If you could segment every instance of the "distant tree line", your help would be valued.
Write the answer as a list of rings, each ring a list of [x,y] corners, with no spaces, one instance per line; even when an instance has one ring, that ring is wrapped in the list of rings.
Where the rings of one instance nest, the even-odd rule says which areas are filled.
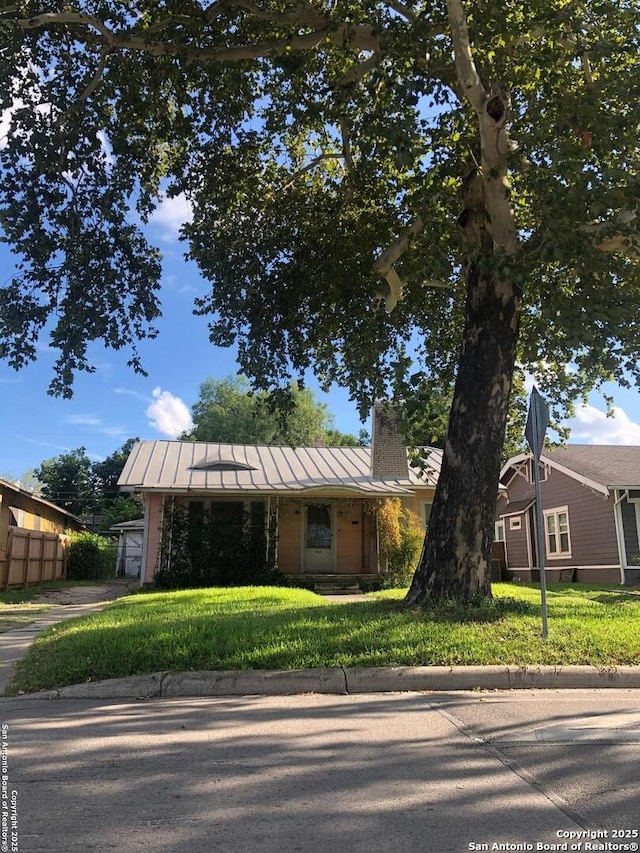
[[[88,456],[85,447],[80,447],[44,461],[35,469],[34,474],[40,484],[40,495],[74,515],[88,515],[103,516],[97,526],[101,529],[106,529],[113,524],[138,518],[142,516],[142,506],[138,498],[118,492],[117,482],[126,461],[137,438],[130,438],[118,449],[102,461],[92,462]]]

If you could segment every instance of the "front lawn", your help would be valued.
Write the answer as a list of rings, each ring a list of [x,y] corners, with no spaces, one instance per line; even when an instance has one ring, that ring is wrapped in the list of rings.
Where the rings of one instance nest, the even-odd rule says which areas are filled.
[[[142,594],[119,600],[100,613],[59,624],[38,637],[28,655],[19,663],[7,693],[12,695],[71,684],[150,672],[234,669],[288,669],[347,666],[531,664],[590,664],[601,667],[640,664],[640,593],[616,587],[553,585],[548,589],[549,639],[541,640],[539,590],[531,586],[494,585],[495,601],[482,607],[443,606],[425,610],[400,606],[404,591],[378,594],[366,602],[334,604],[309,591],[270,587],[230,588]]]

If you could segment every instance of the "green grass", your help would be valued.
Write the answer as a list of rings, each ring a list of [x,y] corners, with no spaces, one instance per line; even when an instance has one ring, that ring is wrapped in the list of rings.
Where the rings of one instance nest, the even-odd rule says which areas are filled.
[[[119,600],[99,614],[61,623],[40,636],[18,667],[6,693],[30,692],[70,684],[149,672],[224,669],[287,669],[350,666],[510,664],[590,664],[602,667],[640,663],[640,593],[614,587],[565,585],[552,585],[548,591],[549,640],[540,639],[540,592],[531,586],[494,585],[494,601],[480,607],[442,606],[426,609],[402,607],[403,590],[377,594],[369,602],[333,604],[309,591],[277,588],[236,588],[141,594]]]

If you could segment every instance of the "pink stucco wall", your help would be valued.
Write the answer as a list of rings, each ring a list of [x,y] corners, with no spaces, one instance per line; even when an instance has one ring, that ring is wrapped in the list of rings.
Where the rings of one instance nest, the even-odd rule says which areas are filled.
[[[141,574],[141,583],[152,583],[157,565],[160,545],[163,500],[163,496],[159,494],[144,494],[144,500],[146,537],[143,558],[143,570]]]

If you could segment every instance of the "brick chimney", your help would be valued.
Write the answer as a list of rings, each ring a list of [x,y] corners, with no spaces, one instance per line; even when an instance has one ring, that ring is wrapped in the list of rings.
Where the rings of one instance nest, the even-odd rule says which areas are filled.
[[[400,418],[399,414],[392,405],[381,401],[375,401],[372,416],[371,471],[372,477],[382,479],[408,479],[408,465],[405,439],[400,427]]]

